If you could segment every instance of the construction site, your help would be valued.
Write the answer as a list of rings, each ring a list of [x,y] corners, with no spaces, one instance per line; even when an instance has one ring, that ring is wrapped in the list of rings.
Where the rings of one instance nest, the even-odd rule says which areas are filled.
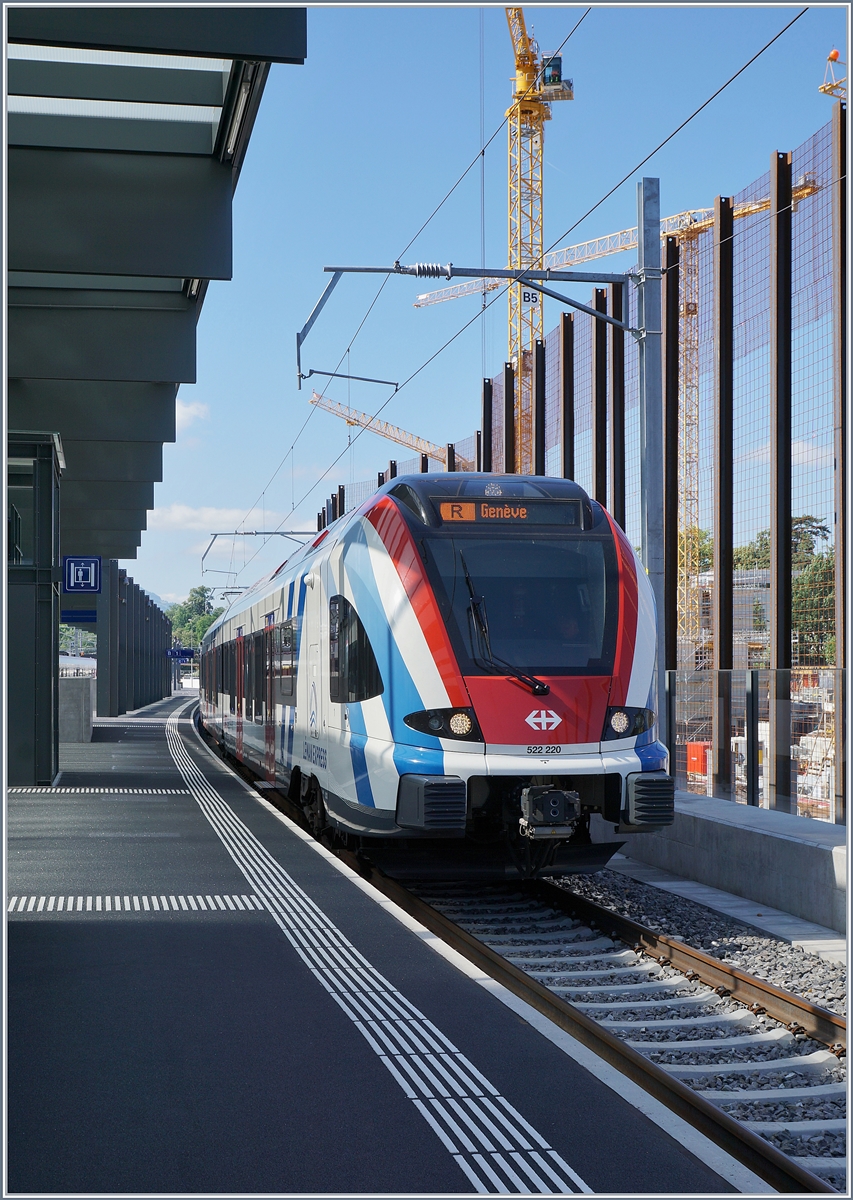
[[[660,217],[664,536],[664,653],[669,693],[668,742],[679,787],[839,823],[845,821],[843,719],[845,496],[842,464],[846,397],[846,78],[838,50],[831,51],[819,90],[832,102],[825,125],[792,151],[768,148],[769,168],[733,196],[709,197],[708,206]],[[637,267],[620,281],[593,288],[586,305],[567,299],[557,327],[544,331],[542,288],[517,274],[576,272],[639,246],[636,226],[545,253],[543,239],[543,138],[553,103],[573,99],[573,82],[563,77],[561,58],[543,55],[526,30],[522,9],[505,10],[517,69],[508,125],[508,269],[417,295],[416,308],[506,292],[508,315],[507,359],[493,378],[483,379],[480,429],[445,446],[313,391],[310,404],[409,451],[412,457],[393,460],[371,480],[337,487],[317,515],[318,529],[366,500],[378,485],[397,475],[433,471],[486,471],[540,474],[574,479],[610,510],[639,551],[642,541],[642,448]],[[746,743],[755,741],[749,769]]]

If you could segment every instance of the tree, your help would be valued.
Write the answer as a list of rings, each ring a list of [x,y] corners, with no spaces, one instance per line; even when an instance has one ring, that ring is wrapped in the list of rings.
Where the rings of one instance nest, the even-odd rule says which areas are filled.
[[[830,533],[828,526],[818,518],[807,514],[792,518],[792,565],[795,570],[805,568],[816,555],[816,542],[829,539]],[[758,532],[754,540],[745,546],[735,548],[733,554],[734,568],[741,570],[770,568],[771,537],[769,528]]]
[[[796,657],[800,666],[818,666],[833,665],[835,654],[834,622],[835,618],[835,567],[834,554],[831,550],[814,555],[808,565],[795,576],[792,591],[792,628],[797,637]]]
[[[183,602],[172,604],[166,611],[172,623],[174,638],[181,644],[193,646],[200,644],[208,628],[225,609],[213,607],[213,589],[201,585],[191,589],[187,599]]]

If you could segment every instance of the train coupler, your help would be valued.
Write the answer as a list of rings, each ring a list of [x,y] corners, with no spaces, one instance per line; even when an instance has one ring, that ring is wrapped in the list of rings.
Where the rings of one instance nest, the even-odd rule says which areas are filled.
[[[522,836],[531,839],[566,839],[571,837],[581,813],[580,798],[578,792],[556,789],[549,785],[538,785],[525,788],[521,795],[522,816],[519,821],[519,831]]]

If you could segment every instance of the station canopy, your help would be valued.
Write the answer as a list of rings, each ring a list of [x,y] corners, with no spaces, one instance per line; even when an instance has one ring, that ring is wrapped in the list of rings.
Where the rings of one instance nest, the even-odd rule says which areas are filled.
[[[134,559],[162,471],[162,443],[175,440],[175,410],[178,385],[196,381],[196,325],[210,279],[230,280],[232,272],[231,204],[271,62],[302,64],[306,51],[306,10],[293,8],[60,8],[8,8],[8,428],[59,433],[65,460],[60,492],[61,553]]]

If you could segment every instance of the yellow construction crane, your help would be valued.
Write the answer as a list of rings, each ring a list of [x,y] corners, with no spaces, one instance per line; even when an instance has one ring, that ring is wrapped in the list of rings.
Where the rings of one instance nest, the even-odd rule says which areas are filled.
[[[554,100],[573,100],[572,83],[562,79],[562,59],[554,55],[540,58],[539,46],[527,33],[522,7],[505,9],[515,60],[512,102],[506,113],[508,124],[508,265],[509,269],[541,268],[543,253],[543,152],[544,122],[551,117],[550,105]],[[515,366],[516,470],[525,473],[533,470],[532,424],[532,355],[536,340],[543,337],[542,298],[539,293],[516,284],[510,286],[508,294],[509,316],[508,359]]]
[[[438,445],[395,426],[333,400],[314,391],[310,400],[311,404],[344,420],[349,425],[365,429],[420,454],[426,454],[429,458],[447,465],[447,447]],[[458,455],[456,459],[456,469],[463,471],[471,471],[475,469],[476,464]]]
[[[835,74],[835,66],[844,67],[846,64],[840,60],[840,54],[838,50],[833,48],[827,58],[823,84],[817,89],[822,93],[843,100],[847,99],[846,75],[837,80]]]

